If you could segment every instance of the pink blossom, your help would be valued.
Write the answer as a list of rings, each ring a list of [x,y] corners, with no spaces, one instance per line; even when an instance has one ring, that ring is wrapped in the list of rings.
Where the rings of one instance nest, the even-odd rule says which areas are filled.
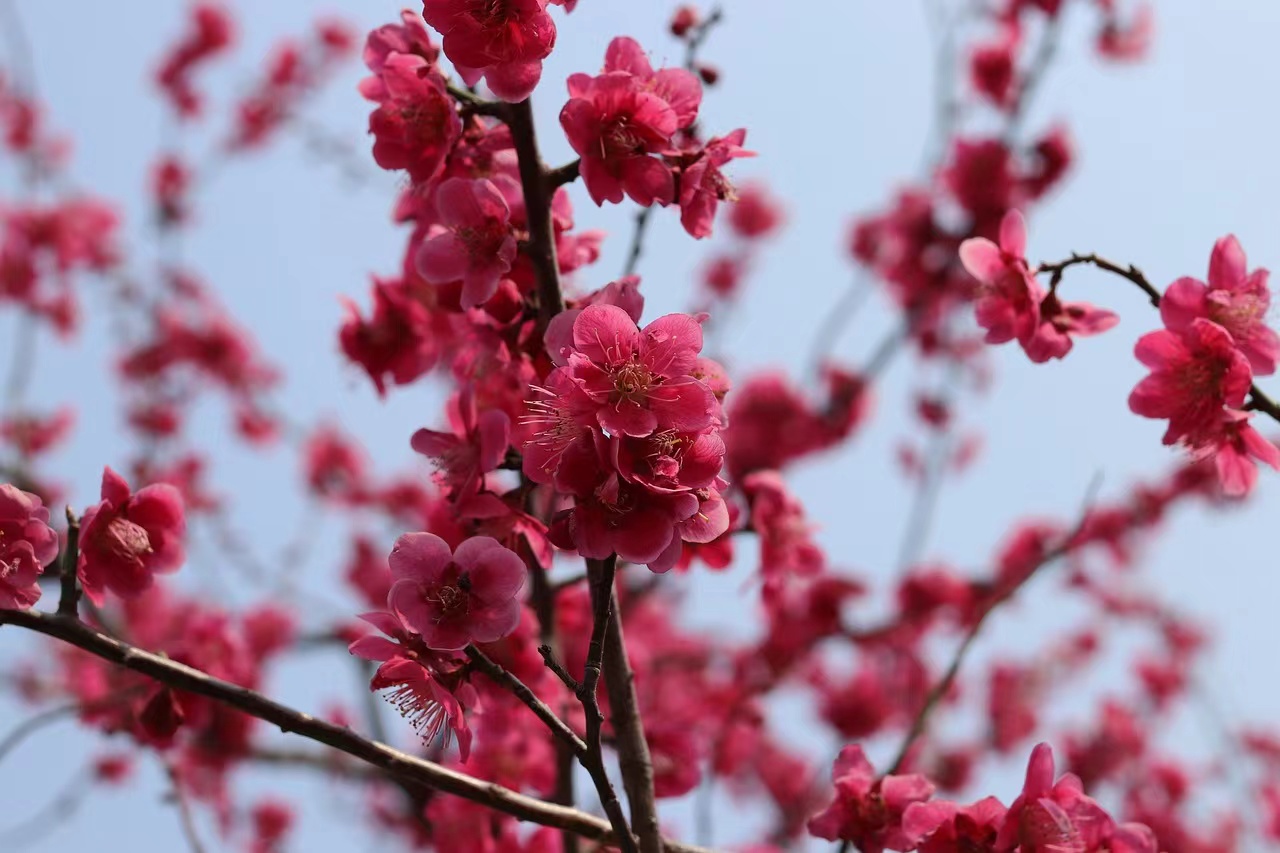
[[[1249,423],[1251,415],[1245,412],[1230,410],[1223,410],[1220,430],[1206,454],[1212,456],[1219,481],[1224,493],[1230,496],[1245,496],[1251,492],[1257,479],[1256,459],[1280,471],[1280,451],[1275,444],[1265,438]]]
[[[1116,0],[1099,0],[1106,13],[1104,23],[1097,36],[1097,49],[1100,55],[1114,61],[1127,62],[1140,60],[1147,55],[1154,36],[1154,10],[1151,4],[1144,2],[1137,6],[1128,22],[1122,21],[1114,7]]]
[[[509,271],[516,256],[517,245],[510,223],[510,210],[502,194],[491,181],[450,178],[442,183],[436,192],[436,205],[444,227],[429,236],[419,249],[416,258],[417,271],[429,282],[440,285],[462,280],[462,308],[472,308],[484,304],[496,293],[500,278]]]
[[[1248,272],[1244,250],[1232,234],[1215,242],[1211,257],[1207,284],[1191,277],[1179,278],[1168,287],[1160,303],[1161,318],[1168,329],[1181,333],[1197,318],[1206,318],[1224,328],[1231,336],[1236,346],[1248,359],[1254,375],[1268,375],[1275,372],[1280,352],[1280,336],[1265,323],[1271,300],[1268,284],[1269,271],[1261,268]]]
[[[850,841],[864,853],[881,853],[885,848],[902,851],[913,849],[903,826],[903,814],[910,805],[930,799],[934,788],[924,777],[915,774],[886,776],[879,779],[860,746],[850,745],[842,750],[833,767],[832,775],[836,797],[824,811],[810,819],[807,827],[812,835],[831,841],[841,840]]]
[[[1020,344],[1032,362],[1042,363],[1051,359],[1061,359],[1072,349],[1074,337],[1090,336],[1104,332],[1114,327],[1120,320],[1114,312],[1097,308],[1087,302],[1064,302],[1058,299],[1057,294],[1052,292],[1045,295],[1040,305],[1040,315],[1039,322],[1031,336]]]
[[[58,535],[49,525],[49,511],[38,496],[21,490],[8,483],[0,486],[0,609],[26,609],[34,606],[42,594],[37,580],[44,568],[56,558],[59,548]]]
[[[614,38],[607,47],[603,73],[624,72],[632,75],[642,87],[659,95],[674,111],[678,130],[690,128],[696,120],[702,97],[701,87],[696,77],[684,68],[664,68],[655,72],[645,52],[638,42],[631,38],[623,36]],[[572,75],[568,82],[571,95],[589,84],[589,78],[584,75]]]
[[[401,280],[375,281],[372,288],[372,315],[366,320],[352,301],[343,299],[347,317],[339,333],[339,341],[344,354],[368,373],[381,397],[385,394],[388,381],[398,385],[406,385],[419,378],[434,366],[438,357],[439,340],[432,333],[431,318],[425,306],[411,295]]]
[[[124,598],[136,597],[151,587],[155,574],[176,571],[185,561],[184,545],[185,523],[182,500],[178,490],[167,484],[149,485],[132,494],[126,481],[109,467],[104,470],[101,491],[102,501],[85,512],[82,518],[79,549],[78,575],[86,596],[99,606],[104,602],[104,592],[109,590]]]
[[[613,435],[644,437],[658,430],[697,433],[708,427],[718,412],[718,404],[708,386],[691,376],[703,341],[700,324],[690,315],[673,314],[658,318],[640,330],[625,310],[613,305],[591,305],[574,320],[573,343],[565,370],[597,406],[595,414],[599,426]]]
[[[426,182],[435,177],[462,131],[462,123],[438,73],[423,57],[393,52],[386,59],[376,77],[362,82],[362,93],[379,104],[369,117],[369,132],[374,136],[373,157],[383,169],[405,169],[414,182]]]
[[[526,567],[521,558],[490,537],[473,537],[466,540],[453,552],[444,540],[430,533],[409,533],[398,538],[389,558],[393,582],[388,598],[389,606],[411,630],[417,633],[428,648],[447,651],[463,649],[472,642],[493,642],[511,633],[519,622],[521,607],[517,596],[525,581]]]
[[[440,50],[432,41],[421,15],[405,8],[401,13],[400,24],[387,24],[370,31],[367,37],[362,59],[367,68],[377,76],[391,55],[398,54],[418,55],[428,63],[434,65],[438,58]],[[364,89],[378,80],[374,77],[361,82],[361,92],[367,97],[373,97]]]
[[[552,52],[556,39],[556,25],[545,9],[547,0],[423,0],[423,16],[428,24],[443,35],[443,52],[457,66],[470,72],[466,75],[476,79],[483,75],[493,93],[503,100],[514,103],[525,100],[537,85],[542,74],[542,61]]]
[[[666,204],[674,199],[674,181],[670,168],[651,154],[668,151],[679,123],[676,112],[658,93],[647,88],[629,72],[615,71],[571,83],[571,98],[561,111],[560,121],[570,145],[581,158],[581,175],[588,192],[597,205],[621,202],[625,193],[640,205],[648,206],[656,202]]]
[[[989,797],[962,808],[951,802],[940,801],[910,804],[904,812],[902,826],[912,848],[922,853],[954,853],[959,850],[974,853],[993,850],[999,831],[1005,820],[1006,808],[997,798]]]
[[[737,201],[729,211],[729,224],[736,234],[748,240],[760,239],[773,233],[783,224],[785,217],[781,203],[769,191],[767,187],[760,183],[751,183],[741,188],[737,195]]]
[[[460,668],[450,655],[437,653],[424,646],[420,637],[415,634],[395,614],[387,612],[370,612],[360,617],[386,636],[367,635],[352,642],[349,647],[350,654],[381,663],[370,683],[371,691],[391,690],[388,699],[429,743],[444,735],[446,747],[450,737],[457,736],[461,759],[466,762],[473,738],[463,711],[463,701],[474,695],[474,689],[462,681]]]
[[[1016,59],[1020,40],[1018,31],[1014,26],[1006,29],[991,41],[975,46],[970,61],[970,79],[974,89],[998,107],[1008,108],[1016,104],[1020,87],[1017,74]]]
[[[481,413],[477,413],[474,390],[466,389],[450,399],[449,412],[454,431],[446,433],[421,428],[411,436],[411,446],[417,452],[434,460],[454,500],[469,496],[479,488],[483,475],[496,469],[505,457],[509,442],[510,420],[506,413],[499,409],[487,409]]]
[[[1252,384],[1248,360],[1236,347],[1231,335],[1217,323],[1196,317],[1179,333],[1165,329],[1145,334],[1135,345],[1135,356],[1153,371],[1134,388],[1129,398],[1130,410],[1143,417],[1169,419],[1169,425],[1164,437],[1165,445],[1180,442],[1195,450],[1213,444],[1221,431],[1223,407],[1241,408]]]
[[[229,14],[221,4],[210,2],[200,2],[191,7],[189,29],[165,56],[156,74],[156,80],[181,117],[190,118],[199,114],[203,99],[195,89],[190,78],[195,68],[228,48],[234,39],[234,26]]]
[[[1048,744],[1041,743],[1032,751],[1022,792],[1009,808],[1005,821],[998,834],[994,850],[1000,853],[1017,850],[1021,853],[1058,853],[1071,850],[1090,851],[1105,849],[1127,853],[1157,853],[1156,839],[1147,827],[1137,824],[1116,825],[1112,818],[1093,800],[1085,795],[1079,779],[1071,774],[1065,774],[1055,782],[1053,753]]]
[[[1026,227],[1021,213],[1011,209],[1001,222],[999,246],[984,238],[970,238],[960,245],[960,257],[965,269],[978,280],[980,286],[975,305],[977,321],[987,332],[985,339],[987,343],[1003,343],[1011,340],[1030,341],[1038,326],[1043,295],[1041,289],[1032,276],[1025,259]]]
[[[746,131],[738,128],[725,136],[711,139],[701,151],[696,153],[692,162],[683,167],[680,177],[679,203],[681,208],[681,222],[687,233],[698,239],[709,237],[719,201],[736,201],[737,196],[732,185],[719,169],[733,159],[756,156],[740,146],[745,142]]]

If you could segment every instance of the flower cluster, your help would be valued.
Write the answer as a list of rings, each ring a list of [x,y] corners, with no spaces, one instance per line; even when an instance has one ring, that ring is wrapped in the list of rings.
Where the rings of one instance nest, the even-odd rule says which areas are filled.
[[[700,145],[693,132],[702,98],[701,86],[696,77],[685,69],[662,69],[655,72],[638,42],[621,36],[609,44],[602,73],[594,77],[584,74],[571,75],[568,81],[569,98],[559,118],[572,148],[581,156],[580,172],[588,192],[597,205],[622,202],[624,195],[643,206],[679,202],[684,227],[693,237],[708,237],[719,201],[735,198],[732,186],[719,170],[732,159],[751,155],[741,147],[746,135],[742,129]]]
[[[1244,409],[1254,376],[1274,374],[1280,351],[1280,336],[1265,324],[1270,302],[1267,269],[1248,270],[1245,253],[1235,236],[1224,237],[1215,244],[1210,261],[1207,283],[1191,278],[1179,278],[1168,287],[1159,305],[1165,328],[1145,335],[1136,344],[1135,355],[1152,372],[1135,387],[1129,399],[1130,409],[1141,416],[1169,420],[1163,443],[1184,445],[1197,457],[1213,458],[1223,490],[1230,495],[1248,494],[1257,479],[1256,459],[1280,470],[1280,450],[1250,426],[1251,414]]]
[[[1042,743],[1032,751],[1022,792],[1008,808],[991,796],[965,807],[949,801],[931,800],[935,787],[920,774],[878,776],[858,745],[843,749],[833,768],[834,801],[808,823],[810,832],[821,839],[850,841],[865,853],[881,853],[885,850],[943,853],[956,850],[1015,851],[1022,853],[1047,853],[1070,850],[1085,853],[1156,853],[1160,849],[1150,828],[1137,823],[1119,823],[1083,792],[1080,779],[1069,773],[1054,780],[1054,761],[1051,747]]]
[[[719,476],[726,449],[719,432],[724,423],[720,401],[729,388],[721,367],[700,355],[703,334],[697,318],[673,313],[638,328],[638,313],[605,302],[561,315],[547,332],[547,349],[557,368],[548,375],[542,395],[531,402],[530,438],[524,445],[523,470],[530,479],[576,498],[573,508],[560,514],[552,537],[587,558],[604,559],[613,554],[661,573],[673,567],[680,557],[683,541],[708,542],[728,529],[728,511],[720,492],[726,486]]]
[[[59,548],[57,533],[49,526],[49,511],[38,496],[21,490],[7,483],[0,486],[0,609],[25,609],[31,607],[39,600],[41,593],[37,578],[57,555]]]
[[[986,343],[996,344],[1016,340],[1034,363],[1065,356],[1073,347],[1073,338],[1101,333],[1115,326],[1119,319],[1115,314],[1082,302],[1063,302],[1054,291],[1046,293],[1036,280],[1025,259],[1026,241],[1025,223],[1019,211],[1011,210],[1001,222],[999,245],[980,237],[964,241],[958,250],[965,269],[980,282],[975,307],[977,321],[986,331]]]

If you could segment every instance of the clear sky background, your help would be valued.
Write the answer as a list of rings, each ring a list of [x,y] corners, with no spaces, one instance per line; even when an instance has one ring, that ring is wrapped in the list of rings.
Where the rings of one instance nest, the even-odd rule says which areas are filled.
[[[1280,266],[1275,199],[1280,198],[1274,46],[1280,34],[1280,5],[1249,0],[1164,0],[1153,55],[1135,67],[1103,65],[1092,55],[1093,10],[1072,9],[1059,55],[1029,121],[1032,129],[1060,119],[1070,126],[1080,153],[1071,178],[1032,218],[1029,254],[1036,261],[1088,250],[1140,266],[1159,287],[1181,275],[1203,276],[1214,239],[1234,231],[1255,265]],[[718,340],[735,376],[769,364],[801,375],[813,330],[853,276],[843,244],[853,214],[883,206],[896,186],[916,174],[930,116],[931,54],[919,2],[724,0],[726,18],[702,55],[723,70],[723,83],[704,100],[703,124],[715,133],[746,125],[757,159],[733,164],[734,178],[763,177],[788,206],[788,226],[761,257],[744,300]],[[365,303],[369,274],[395,272],[404,238],[388,221],[396,179],[378,171],[367,154],[366,105],[353,89],[363,70],[353,63],[305,113],[309,121],[350,142],[364,179],[353,183],[290,134],[268,151],[223,168],[198,199],[198,223],[182,251],[289,377],[278,399],[298,422],[328,416],[362,440],[383,472],[418,464],[407,446],[410,431],[438,419],[438,389],[416,387],[379,402],[367,378],[343,361],[335,343],[343,293]],[[1082,270],[1069,278],[1069,292],[1119,311],[1123,322],[1108,335],[1082,342],[1065,362],[1036,366],[1012,348],[995,353],[996,389],[965,412],[965,422],[982,428],[986,449],[975,469],[945,489],[927,552],[963,567],[981,567],[1014,521],[1027,516],[1074,517],[1095,471],[1104,474],[1102,497],[1117,496],[1136,478],[1155,479],[1177,460],[1160,442],[1162,425],[1129,414],[1125,397],[1144,371],[1130,355],[1135,338],[1159,324],[1139,293],[1120,281]],[[167,124],[149,79],[160,52],[182,27],[183,4],[163,0],[73,4],[15,0],[34,50],[39,94],[75,141],[74,181],[125,204],[134,269],[148,271],[155,249],[142,201],[149,163]],[[1216,651],[1201,677],[1220,710],[1232,720],[1278,718],[1280,704],[1268,660],[1280,632],[1272,613],[1280,588],[1273,543],[1280,504],[1279,476],[1265,471],[1252,504],[1234,513],[1181,512],[1148,556],[1144,577],[1168,599],[1215,627]],[[798,469],[791,481],[816,520],[833,561],[882,580],[891,576],[911,496],[894,462],[915,369],[902,359],[882,381],[875,422],[844,452]],[[301,528],[315,533],[306,579],[341,611],[345,603],[333,581],[346,555],[340,530],[296,498],[300,479],[293,454],[245,452],[225,437],[229,415],[220,403],[202,408],[195,430],[217,458],[213,484],[235,503],[234,525],[265,555],[278,554]],[[126,452],[113,381],[102,381],[109,348],[103,297],[89,292],[82,338],[69,349],[41,339],[38,372],[28,399],[39,407],[76,404],[79,428],[54,465],[82,507],[95,497],[103,463],[122,464]],[[664,32],[673,4],[583,0],[571,17],[554,10],[561,33],[535,101],[544,154],[554,164],[571,157],[556,120],[568,73],[598,69],[609,37],[636,36],[659,64],[679,64],[682,48]],[[169,853],[185,846],[157,764],[143,762],[134,786],[90,799],[73,822],[26,849],[46,852],[86,848]],[[241,39],[233,57],[201,76],[220,133],[228,98],[256,78],[263,54],[280,34],[304,31],[318,13],[339,12],[364,30],[396,18],[398,2],[241,1]],[[102,744],[64,722],[42,732],[0,763],[5,824],[47,804]],[[280,774],[253,774],[247,787],[297,798],[304,816],[291,850],[376,850],[360,825],[361,798],[348,790]],[[726,236],[701,246],[682,234],[674,211],[659,211],[641,268],[650,317],[687,307],[699,264]],[[688,617],[697,625],[744,634],[753,631],[755,592],[745,586],[745,567],[723,576],[692,575]],[[289,664],[273,682],[273,692],[309,711],[363,689],[350,666],[336,655]],[[1038,583],[996,621],[979,654],[1033,647],[1038,628],[1059,618],[1051,584]],[[617,276],[630,234],[631,207],[599,210],[574,186],[579,226],[610,230],[604,257],[579,280],[593,288]],[[182,581],[213,596],[253,597],[222,563],[210,537],[197,531],[197,560]],[[842,338],[838,354],[852,364],[863,362],[891,322],[883,301],[873,301]],[[33,647],[13,629],[0,633],[0,665]],[[741,840],[750,829],[721,808],[718,841]],[[213,141],[207,127],[181,144],[198,161]],[[0,697],[0,730],[29,712]],[[1012,798],[1020,770],[997,776],[993,793]],[[1186,741],[1212,750],[1211,732],[1188,723]],[[799,728],[808,710],[784,702],[787,725]],[[817,755],[829,755],[835,744],[804,742]],[[203,823],[208,850],[225,848]]]

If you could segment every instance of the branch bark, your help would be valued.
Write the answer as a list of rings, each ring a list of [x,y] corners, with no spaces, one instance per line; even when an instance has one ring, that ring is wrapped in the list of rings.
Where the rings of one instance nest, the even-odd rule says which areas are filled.
[[[539,153],[530,100],[510,106],[505,116],[516,152],[529,229],[528,255],[533,266],[538,285],[538,298],[539,318],[543,329],[552,317],[564,310],[564,302],[560,284],[554,227],[551,215],[551,198],[554,191],[552,181]]]
[[[640,838],[640,853],[662,853],[663,847],[656,807],[653,766],[639,711],[638,700],[634,685],[634,675],[625,648],[625,640],[620,617],[606,620],[603,656],[604,676],[623,781],[629,802],[632,829]],[[592,584],[592,593],[598,613],[604,600],[609,611],[618,612],[616,589],[611,576],[606,587],[603,582]]]
[[[173,687],[212,699],[279,727],[282,732],[299,735],[353,756],[396,777],[474,802],[524,821],[554,828],[608,844],[619,843],[609,822],[578,810],[548,803],[421,759],[281,704],[247,688],[212,677],[200,671],[102,634],[73,618],[36,611],[0,610],[0,627],[11,624],[68,643],[98,657]],[[705,848],[669,841],[665,848],[672,853],[712,853]]]

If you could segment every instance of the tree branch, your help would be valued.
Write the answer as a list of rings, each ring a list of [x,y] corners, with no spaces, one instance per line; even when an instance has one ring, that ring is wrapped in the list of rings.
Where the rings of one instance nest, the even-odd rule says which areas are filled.
[[[66,545],[59,564],[61,576],[61,593],[57,610],[60,615],[73,617],[77,614],[80,595],[78,583],[79,532],[80,526],[79,520],[68,506],[66,512],[68,528]]]
[[[465,652],[477,669],[497,684],[512,693],[536,715],[555,736],[571,747],[576,754],[581,755],[587,750],[587,746],[569,726],[555,714],[553,710],[538,698],[529,687],[513,674],[496,663],[475,646],[471,645],[466,648]]]
[[[560,284],[554,227],[551,215],[551,198],[554,188],[539,153],[530,100],[510,106],[505,115],[516,151],[529,229],[527,252],[534,269],[537,282],[539,317],[543,329],[552,317],[564,310],[564,302]]]
[[[642,724],[634,682],[634,674],[627,656],[621,618],[606,619],[606,634],[604,644],[604,675],[621,771],[630,807],[632,828],[640,838],[640,853],[662,853],[663,845],[656,809],[652,760]],[[602,606],[617,613],[617,596],[610,572],[609,583],[605,584],[604,572],[599,572],[600,581],[592,584],[592,594],[598,614]]]
[[[297,734],[353,756],[400,779],[412,782],[483,805],[521,820],[561,830],[604,843],[618,843],[609,822],[578,810],[548,803],[416,757],[288,707],[244,687],[212,677],[200,671],[101,634],[75,619],[37,611],[0,610],[0,625],[14,625],[66,642],[94,655],[172,687],[212,699],[279,727],[282,732]],[[666,842],[670,853],[710,853],[706,848],[675,842]]]

